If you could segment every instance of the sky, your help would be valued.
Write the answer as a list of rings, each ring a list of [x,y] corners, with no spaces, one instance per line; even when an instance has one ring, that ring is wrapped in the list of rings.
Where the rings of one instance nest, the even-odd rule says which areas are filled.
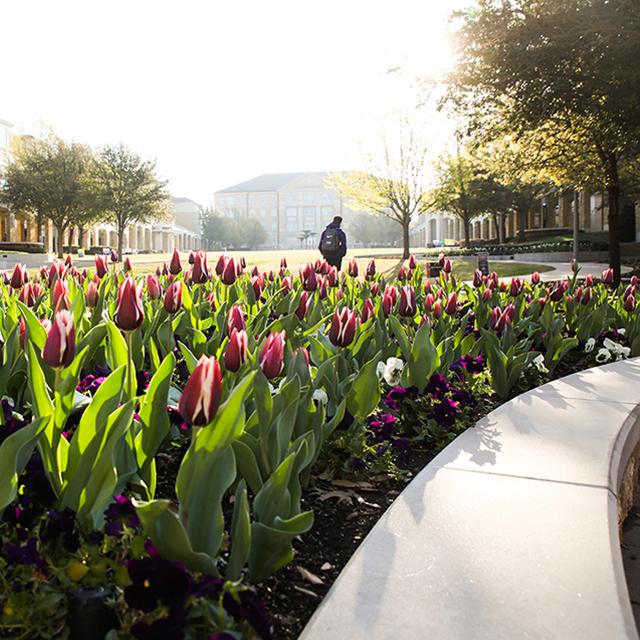
[[[452,61],[447,34],[447,16],[459,0],[269,0],[153,0],[42,0],[3,2],[1,37],[5,57],[0,76],[0,118],[12,122],[18,132],[36,133],[46,124],[65,138],[97,146],[122,142],[143,157],[156,159],[159,176],[167,180],[173,195],[191,198],[206,206],[212,204],[215,191],[264,173],[366,169],[365,157],[381,144],[382,131],[392,131],[399,112],[419,123],[434,152],[447,142],[448,125],[426,108],[417,109],[421,92],[417,78],[441,74]]]

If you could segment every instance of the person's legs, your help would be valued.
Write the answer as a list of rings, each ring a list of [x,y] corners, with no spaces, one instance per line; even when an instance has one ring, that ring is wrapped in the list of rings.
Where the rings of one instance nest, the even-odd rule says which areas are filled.
[[[326,257],[325,259],[330,266],[335,266],[340,272],[341,267],[342,257],[338,256],[336,257],[332,256],[330,257]]]

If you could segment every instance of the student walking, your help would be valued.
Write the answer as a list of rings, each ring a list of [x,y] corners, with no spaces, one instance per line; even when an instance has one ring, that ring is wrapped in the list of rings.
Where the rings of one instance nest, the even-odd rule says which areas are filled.
[[[341,227],[342,217],[336,215],[323,231],[320,238],[319,249],[322,255],[329,265],[334,266],[340,271],[342,259],[346,254],[347,250],[347,242],[346,235]]]

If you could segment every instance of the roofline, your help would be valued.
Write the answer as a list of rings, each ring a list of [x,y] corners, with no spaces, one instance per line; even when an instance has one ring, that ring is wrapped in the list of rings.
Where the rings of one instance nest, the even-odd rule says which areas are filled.
[[[12,127],[16,126],[14,124],[0,118],[0,124],[2,124],[6,126]]]

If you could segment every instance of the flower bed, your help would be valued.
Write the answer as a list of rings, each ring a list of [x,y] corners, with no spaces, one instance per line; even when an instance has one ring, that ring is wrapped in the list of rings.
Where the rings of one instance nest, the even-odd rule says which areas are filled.
[[[435,453],[496,404],[563,371],[640,353],[636,282],[618,290],[589,276],[545,286],[537,275],[505,284],[476,272],[473,285],[459,284],[443,256],[439,278],[429,280],[413,258],[394,281],[386,281],[369,262],[362,279],[353,260],[344,274],[319,261],[292,275],[284,259],[278,273],[261,273],[222,255],[211,273],[204,253],[197,253],[185,271],[177,256],[156,275],[135,279],[126,258],[122,269],[97,255],[95,271],[77,270],[70,261],[54,264],[32,277],[19,264],[0,284],[2,354],[0,450],[0,483],[3,632],[7,637],[48,638],[84,633],[84,637],[134,638],[273,638],[272,619],[279,625],[275,637],[294,637],[327,585],[401,485]],[[288,612],[284,593],[300,593]],[[333,541],[318,552],[321,532]],[[314,509],[321,513],[320,526],[314,530]],[[271,619],[262,601],[271,604]]]

